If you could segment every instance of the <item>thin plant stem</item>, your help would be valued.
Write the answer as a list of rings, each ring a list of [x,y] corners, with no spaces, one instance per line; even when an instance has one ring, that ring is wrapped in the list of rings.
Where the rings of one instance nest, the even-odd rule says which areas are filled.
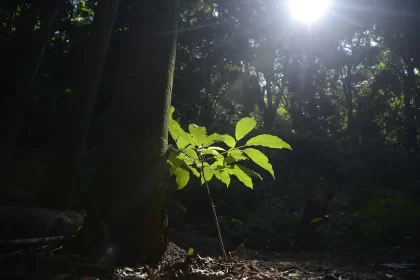
[[[220,243],[220,247],[224,258],[226,262],[228,260],[227,257],[224,247],[222,236],[221,234],[219,225],[215,208],[214,204],[212,200],[209,186],[207,181],[204,176],[203,165],[203,159],[201,155],[200,156],[201,165],[200,169],[201,175],[204,180],[207,191],[208,196],[211,208],[212,208],[213,214],[214,219],[218,235]]]

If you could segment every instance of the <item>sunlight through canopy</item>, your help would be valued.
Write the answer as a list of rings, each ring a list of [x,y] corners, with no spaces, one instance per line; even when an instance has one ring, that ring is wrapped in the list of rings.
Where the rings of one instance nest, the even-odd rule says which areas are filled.
[[[288,6],[292,16],[297,20],[302,22],[309,23],[313,22],[317,20],[325,14],[331,4],[331,0],[288,0]]]

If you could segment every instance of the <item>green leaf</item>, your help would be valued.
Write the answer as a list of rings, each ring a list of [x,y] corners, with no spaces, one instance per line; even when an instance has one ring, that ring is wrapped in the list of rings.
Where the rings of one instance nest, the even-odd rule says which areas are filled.
[[[253,187],[253,183],[251,177],[246,174],[243,170],[236,165],[232,167],[227,169],[227,170],[231,175],[235,175],[238,179],[240,181],[246,186],[252,189]]]
[[[201,154],[205,154],[216,155],[220,153],[216,150],[214,149],[205,148],[201,149],[198,149],[198,150]]]
[[[244,155],[243,151],[239,149],[231,149],[229,150],[228,150],[227,154],[233,157],[239,157],[237,158],[243,157],[247,158]]]
[[[229,164],[243,160],[247,160],[248,159],[241,150],[238,149],[228,150],[228,155],[226,159],[226,163]]]
[[[226,151],[226,150],[220,147],[215,146],[211,146],[207,148],[209,149],[222,151]]]
[[[237,141],[239,141],[241,139],[247,134],[256,126],[256,122],[254,118],[246,117],[247,118],[243,118],[236,124],[235,135]]]
[[[190,247],[187,254],[188,256],[192,256],[194,252],[194,249]]]
[[[185,167],[188,168],[198,179],[200,176],[200,174],[197,169],[189,165]]]
[[[271,148],[282,149],[284,148],[292,150],[291,146],[287,143],[279,138],[279,137],[267,134],[263,134],[252,138],[248,140],[245,146],[262,146]]]
[[[202,175],[201,180],[201,184],[204,184],[206,180],[208,183],[212,178],[214,174],[214,173],[210,166],[209,167],[207,163],[204,163],[205,165],[203,169],[204,178]]]
[[[167,160],[167,163],[169,167],[169,173],[170,173],[169,177],[175,174],[175,171],[177,167],[176,168],[170,160]]]
[[[263,179],[259,174],[252,170],[242,165],[237,164],[236,166],[240,168],[243,172],[252,178],[253,177],[257,178],[261,180],[263,180]]]
[[[272,166],[269,162],[268,157],[263,154],[262,152],[256,149],[252,148],[248,148],[243,150],[243,152],[253,161],[258,165],[268,171],[273,177],[275,180],[274,172]]]
[[[317,218],[313,218],[311,221],[311,223],[316,223],[322,221],[326,220],[325,219],[321,217],[315,217]]]
[[[178,153],[177,159],[178,159],[182,161],[184,165],[189,166],[193,164],[194,164],[195,161],[185,154],[184,153],[180,153],[179,155]]]
[[[174,106],[170,106],[169,115],[170,113],[170,120],[174,119],[173,118],[173,114],[175,110]]]
[[[203,146],[205,147],[213,144],[217,142],[222,142],[224,141],[224,137],[222,135],[215,133],[214,133],[209,136],[206,137],[203,142]]]
[[[190,159],[194,160],[198,160],[199,158],[195,150],[191,147],[188,147],[180,149],[183,153],[187,155]]]
[[[183,130],[178,122],[173,119],[173,113],[175,109],[172,105],[170,108],[170,114],[169,119],[170,117],[169,124],[169,132],[171,136],[174,140],[175,141],[178,148],[183,148],[192,143],[191,135],[190,135]]]
[[[169,130],[171,136],[174,140],[176,144],[179,149],[183,148],[191,144],[194,144],[193,140],[191,135],[185,132],[178,124],[179,127],[175,128],[176,129]]]
[[[177,167],[174,173],[176,177],[176,181],[178,188],[176,189],[183,189],[187,184],[190,178],[190,173],[186,170],[181,167]]]
[[[223,155],[219,154],[214,156],[215,162],[211,165],[214,167],[224,167],[225,165],[225,157]]]
[[[184,160],[182,158],[182,154],[181,156],[179,152],[170,152],[170,153],[167,160],[175,167],[181,167]]]
[[[223,142],[228,146],[232,148],[235,147],[236,143],[236,140],[231,136],[227,134],[225,134],[223,135],[224,139]]]
[[[174,167],[180,167],[183,165],[192,165],[194,162],[194,160],[184,153],[177,150],[175,151],[171,151],[169,154],[168,159]],[[187,148],[182,148],[185,149]]]
[[[204,141],[206,140],[207,136],[206,128],[204,127],[200,127],[194,124],[190,124],[189,127],[189,131],[193,138],[194,144],[197,146],[202,146]]]
[[[215,177],[221,181],[222,183],[226,184],[227,187],[229,187],[230,181],[231,179],[229,173],[225,170],[215,170],[214,173]]]

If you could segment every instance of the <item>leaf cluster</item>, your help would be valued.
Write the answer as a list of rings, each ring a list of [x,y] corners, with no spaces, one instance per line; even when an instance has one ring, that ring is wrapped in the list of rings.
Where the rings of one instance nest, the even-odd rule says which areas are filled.
[[[257,123],[253,118],[247,117],[242,119],[236,124],[235,133],[235,137],[227,134],[222,134],[215,133],[208,135],[205,127],[201,127],[194,124],[188,125],[189,133],[183,130],[181,126],[177,121],[173,119],[173,115],[175,108],[171,106],[170,111],[169,132],[177,147],[170,146],[167,161],[169,166],[170,176],[175,175],[178,189],[184,188],[189,182],[191,173],[201,180],[201,184],[210,181],[214,176],[228,187],[231,181],[231,176],[235,175],[246,187],[253,188],[253,183],[252,178],[263,179],[258,173],[240,164],[242,161],[251,160],[258,165],[267,171],[274,177],[274,171],[266,155],[254,147],[260,146],[277,149],[291,149],[290,145],[281,139],[275,136],[267,134],[259,135],[251,138],[243,145],[238,145],[238,142],[254,129]],[[225,147],[213,145],[215,144],[224,144]]]

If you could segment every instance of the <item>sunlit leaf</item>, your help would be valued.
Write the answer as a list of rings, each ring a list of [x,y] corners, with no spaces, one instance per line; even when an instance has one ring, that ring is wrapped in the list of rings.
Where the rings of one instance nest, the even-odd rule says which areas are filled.
[[[222,151],[226,151],[226,150],[220,147],[214,146],[209,147],[207,148],[210,149]]]
[[[173,119],[173,114],[175,110],[175,107],[174,106],[170,106],[169,112],[170,114],[170,119]]]
[[[210,166],[204,166],[203,170],[204,178],[202,175],[201,180],[201,184],[204,184],[206,180],[208,183],[212,178],[214,174],[214,173]]]
[[[191,147],[190,146],[185,148],[180,149],[183,153],[187,155],[190,159],[197,160],[199,159],[197,154],[195,150]]]
[[[223,142],[228,146],[232,148],[235,147],[236,143],[236,140],[231,136],[227,134],[225,134],[223,135],[224,139]]]
[[[224,167],[225,165],[225,157],[223,155],[219,154],[214,156],[215,161],[212,165],[212,167]]]
[[[229,164],[243,160],[247,160],[248,159],[241,150],[236,149],[228,151],[228,155],[226,158],[226,163]]]
[[[187,165],[186,168],[187,168],[198,178],[201,176],[197,169],[189,165]]]
[[[194,160],[184,153],[183,152],[175,151],[174,151],[169,154],[168,159],[174,166],[179,167],[183,165],[192,165],[194,162]],[[185,149],[187,148],[182,148]]]
[[[186,133],[181,127],[179,123],[173,119],[173,114],[175,110],[175,109],[172,105],[170,108],[169,124],[168,126],[170,135],[174,140],[175,141],[178,148],[183,148],[190,144],[193,144],[192,138],[190,134]]]
[[[176,177],[176,181],[178,188],[179,189],[183,189],[187,184],[190,178],[190,173],[186,170],[181,167],[177,167],[174,173]]]
[[[168,161],[175,167],[181,167],[184,161],[182,159],[182,155],[180,156],[179,152],[170,152],[168,157]]]
[[[204,141],[206,140],[207,136],[206,128],[204,127],[200,127],[194,124],[190,124],[189,127],[189,131],[193,138],[193,141],[196,146],[202,146]]]
[[[175,171],[177,167],[173,165],[173,163],[169,160],[167,160],[168,167],[170,175],[168,176],[171,176],[175,174]]]
[[[243,152],[253,161],[258,165],[266,170],[275,178],[274,173],[272,166],[269,162],[268,158],[260,151],[256,149],[252,148],[248,148],[243,150]]]
[[[252,189],[253,187],[253,183],[251,177],[246,174],[243,170],[236,165],[232,167],[227,169],[227,171],[228,173],[237,177],[239,181],[240,181],[246,186]]]
[[[236,164],[235,166],[239,168],[246,174],[252,178],[253,177],[257,178],[261,180],[262,180],[262,179],[261,175],[250,169],[242,165]]]
[[[191,144],[193,145],[194,143],[193,139],[190,134],[186,133],[179,125],[177,122],[178,126],[178,127],[175,125],[174,124],[175,128],[169,130],[171,136],[175,141],[176,144],[179,149],[183,148]]]
[[[246,146],[262,146],[271,148],[282,149],[284,148],[292,150],[291,146],[287,143],[281,139],[279,137],[267,134],[261,134],[263,135],[259,135],[252,138],[247,141]]]
[[[235,136],[236,140],[238,141],[241,139],[253,129],[256,125],[257,124],[254,118],[247,117],[240,120],[239,120],[237,124],[236,123]]]
[[[218,142],[222,142],[224,141],[224,137],[222,135],[215,133],[213,133],[205,138],[203,142],[203,146],[205,147],[213,144]]]
[[[202,154],[216,155],[220,153],[216,150],[214,149],[204,148],[202,149],[198,149],[198,151]]]
[[[225,184],[226,184],[227,188],[229,186],[231,178],[228,172],[224,170],[220,170],[222,171],[215,171],[214,173],[215,177]]]

